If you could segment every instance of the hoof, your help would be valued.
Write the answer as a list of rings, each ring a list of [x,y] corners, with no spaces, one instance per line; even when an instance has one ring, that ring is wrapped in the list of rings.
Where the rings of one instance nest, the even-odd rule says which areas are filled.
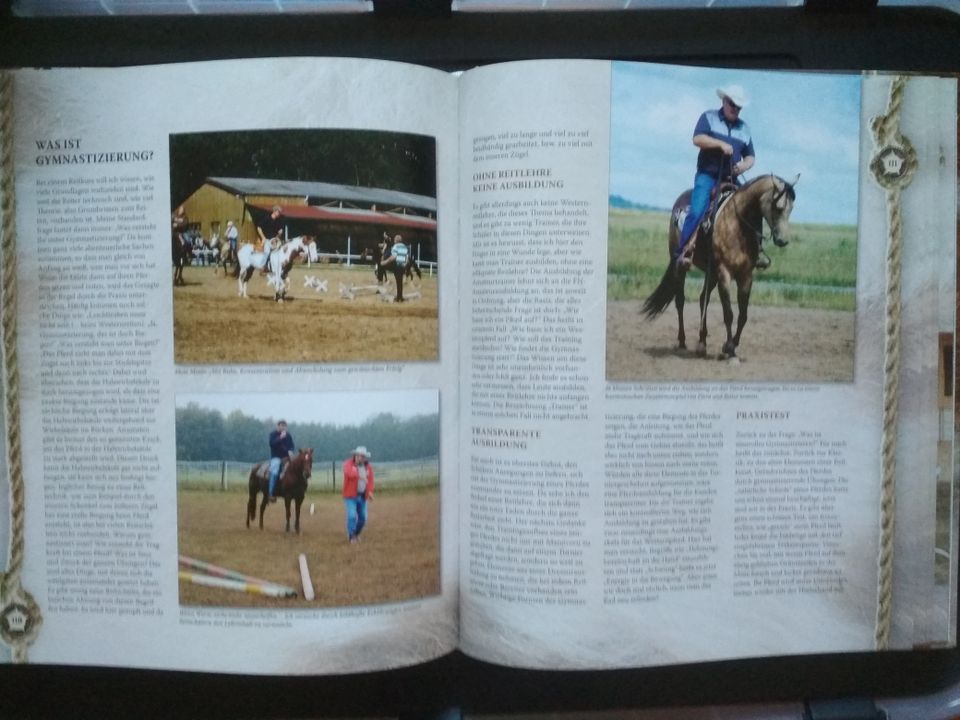
[[[698,343],[696,354],[700,357],[706,357],[707,353],[706,343]]]
[[[740,364],[740,358],[735,355],[728,358],[728,364],[736,366]]]

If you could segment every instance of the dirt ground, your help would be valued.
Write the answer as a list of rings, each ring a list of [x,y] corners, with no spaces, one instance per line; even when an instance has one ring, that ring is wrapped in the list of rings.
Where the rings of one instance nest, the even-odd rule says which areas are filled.
[[[209,266],[192,266],[184,269],[185,286],[173,287],[175,358],[176,363],[203,364],[219,363],[433,361],[439,357],[437,276],[404,282],[405,303],[386,302],[377,294],[358,294],[353,300],[341,297],[340,286],[368,286],[376,283],[370,266],[348,268],[337,265],[296,266],[291,272],[288,296],[284,303],[274,302],[273,290],[257,272],[248,283],[248,299],[238,297],[238,280]],[[327,293],[320,293],[304,284],[308,275],[327,282]]]
[[[296,589],[298,598],[278,599],[232,590],[205,587],[181,580],[178,588],[181,605],[280,608],[348,606],[402,601],[436,595],[440,592],[439,495],[438,489],[380,492],[370,504],[368,523],[358,544],[347,543],[343,502],[337,494],[308,492],[301,514],[301,535],[284,532],[285,514],[282,500],[267,506],[263,531],[253,521],[249,529],[245,526],[246,494],[231,492],[184,491],[178,492],[178,541],[180,554]],[[305,553],[316,597],[313,602],[304,600],[298,562],[300,553]],[[310,503],[315,505],[316,514],[309,514]]]
[[[717,359],[726,335],[719,302],[711,303],[708,312],[707,356],[699,357],[695,353],[699,335],[699,307],[696,301],[686,303],[684,310],[687,350],[677,350],[677,314],[672,304],[662,315],[651,321],[642,316],[640,300],[609,302],[607,308],[607,342],[606,375],[609,381],[705,381],[852,382],[854,369],[855,321],[853,312],[752,306],[738,349],[739,363]]]

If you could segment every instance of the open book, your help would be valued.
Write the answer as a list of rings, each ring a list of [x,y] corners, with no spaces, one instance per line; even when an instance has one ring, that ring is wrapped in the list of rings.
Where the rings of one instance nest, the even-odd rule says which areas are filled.
[[[782,73],[577,61],[503,64],[453,75],[417,66],[349,59],[285,59],[117,69],[21,70],[4,75],[3,307],[5,459],[2,549],[9,559],[1,587],[0,628],[12,661],[275,674],[347,673],[413,665],[458,650],[491,663],[546,669],[620,668],[774,655],[953,646],[957,565],[953,481],[957,82],[947,78]],[[698,191],[731,178],[738,191],[706,202],[708,223],[676,252],[696,175]]]

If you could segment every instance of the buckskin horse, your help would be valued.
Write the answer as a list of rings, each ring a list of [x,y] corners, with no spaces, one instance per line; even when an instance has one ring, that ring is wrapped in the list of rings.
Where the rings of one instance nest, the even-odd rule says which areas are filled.
[[[796,178],[792,184],[772,174],[755,178],[739,188],[722,202],[715,214],[712,230],[706,237],[701,236],[695,247],[693,264],[705,272],[704,286],[700,296],[700,329],[697,353],[706,355],[707,317],[706,311],[712,289],[717,287],[722,307],[727,336],[722,348],[722,357],[735,358],[747,317],[754,268],[761,249],[763,222],[768,224],[774,245],[782,247],[788,243],[789,219],[794,203]],[[674,205],[669,228],[669,247],[671,260],[658,286],[643,304],[643,312],[648,319],[656,318],[673,300],[678,314],[678,349],[686,348],[683,316],[685,272],[676,273],[673,258],[679,239],[678,216],[689,203],[691,190],[680,196]],[[737,284],[738,314],[736,332],[732,330],[731,281]]]
[[[282,468],[276,487],[277,495],[284,500],[286,515],[286,532],[290,532],[291,500],[295,501],[295,533],[300,534],[300,513],[306,490],[312,471],[313,448],[305,448],[298,451]],[[259,509],[259,528],[263,530],[263,520],[265,508],[269,501],[269,461],[256,464],[251,469],[249,477],[249,497],[247,509],[246,526],[250,527],[250,521],[256,518],[256,502],[258,493],[264,494]]]

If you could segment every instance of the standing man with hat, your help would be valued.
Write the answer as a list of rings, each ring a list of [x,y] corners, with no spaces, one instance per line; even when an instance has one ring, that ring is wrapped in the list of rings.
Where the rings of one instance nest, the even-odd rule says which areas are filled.
[[[678,271],[684,271],[690,267],[691,261],[682,251],[695,233],[709,206],[712,192],[719,182],[728,179],[738,185],[740,176],[754,165],[755,155],[750,128],[740,117],[740,113],[748,104],[748,98],[743,88],[737,84],[716,89],[717,94],[722,100],[721,108],[707,111],[700,116],[693,133],[693,144],[700,149],[690,208],[683,225],[679,242],[674,258]],[[756,267],[763,269],[769,266],[769,259],[761,254]]]
[[[343,464],[343,495],[346,513],[346,528],[348,540],[352,544],[360,542],[360,534],[367,523],[368,511],[368,502],[372,500],[374,487],[374,476],[373,467],[369,462],[371,455],[365,446],[358,446]]]

